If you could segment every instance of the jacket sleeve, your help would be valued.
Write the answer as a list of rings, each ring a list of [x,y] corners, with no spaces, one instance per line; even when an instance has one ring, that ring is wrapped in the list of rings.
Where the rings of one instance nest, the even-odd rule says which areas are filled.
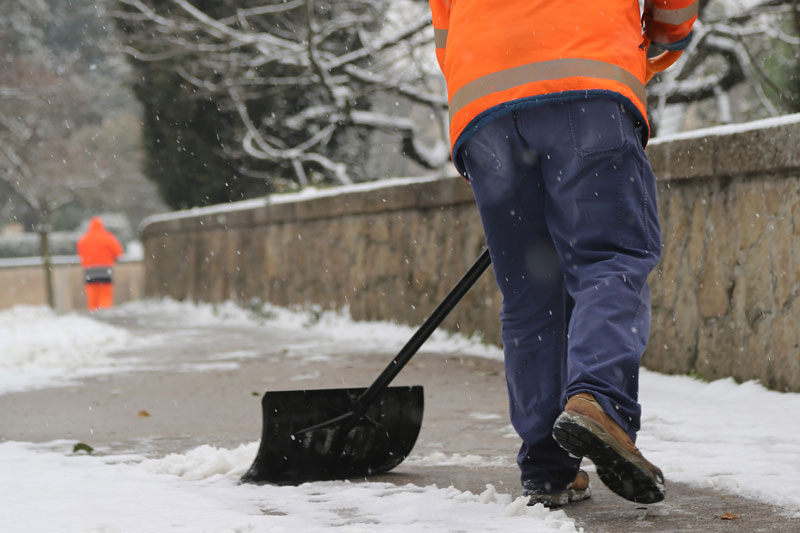
[[[113,234],[110,234],[110,242],[109,242],[113,256],[114,256],[115,260],[124,253],[124,250],[120,243]]]
[[[692,26],[697,18],[698,8],[698,0],[646,0],[643,15],[646,36],[654,43],[668,50],[684,50],[691,39]]]
[[[434,31],[434,37],[436,49],[436,56],[441,70],[444,72],[445,66],[445,55],[448,29],[449,27],[449,3],[453,0],[429,0],[432,14],[432,19]]]

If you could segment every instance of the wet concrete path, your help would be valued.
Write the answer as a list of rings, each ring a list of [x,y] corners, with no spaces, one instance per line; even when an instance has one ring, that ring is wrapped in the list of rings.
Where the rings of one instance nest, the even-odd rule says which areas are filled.
[[[257,325],[198,326],[176,321],[175,317],[117,312],[97,317],[149,340],[114,356],[137,362],[131,370],[88,378],[71,386],[0,395],[0,440],[85,442],[107,453],[133,452],[153,456],[184,452],[203,443],[229,448],[259,440],[261,430],[261,396],[265,390],[368,386],[393,356],[393,352],[377,353],[340,342],[328,342],[296,330],[284,330],[268,323]],[[423,384],[426,404],[422,430],[412,455],[391,473],[370,479],[403,484],[450,486],[480,494],[491,483],[500,492],[519,495],[518,474],[514,462],[518,441],[508,422],[506,393],[501,361],[469,356],[421,351],[398,376],[395,385]],[[593,499],[566,507],[564,511],[588,532],[715,532],[800,531],[800,519],[788,518],[785,510],[741,497],[668,482],[668,500],[649,507],[628,502],[609,492],[594,474],[590,463],[585,463],[592,479]],[[463,459],[465,455],[478,456],[477,465]],[[429,458],[438,451],[446,455],[435,461]]]

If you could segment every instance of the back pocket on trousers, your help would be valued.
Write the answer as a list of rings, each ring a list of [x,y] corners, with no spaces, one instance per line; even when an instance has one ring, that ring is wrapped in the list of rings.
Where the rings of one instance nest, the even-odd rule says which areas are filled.
[[[623,147],[625,141],[623,131],[623,120],[631,120],[622,114],[620,106],[616,101],[608,99],[589,99],[573,101],[569,108],[570,127],[573,142],[578,155],[588,155],[608,151],[618,150]]]

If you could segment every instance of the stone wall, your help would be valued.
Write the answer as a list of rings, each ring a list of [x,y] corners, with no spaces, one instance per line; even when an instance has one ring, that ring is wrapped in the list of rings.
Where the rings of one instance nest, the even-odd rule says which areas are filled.
[[[659,208],[664,246],[661,264],[650,280],[653,297],[653,324],[650,343],[642,364],[669,373],[695,373],[708,380],[732,375],[737,380],[758,379],[770,389],[800,391],[800,175],[800,115],[717,130],[714,135],[686,134],[667,141],[655,141],[647,151],[659,181]]]
[[[37,264],[26,264],[17,266],[0,266],[0,310],[9,308],[15,305],[47,305],[47,299],[43,267]],[[60,262],[53,266],[52,275],[56,311],[63,312],[86,309],[86,303],[84,289],[83,271],[77,260],[69,262]],[[115,287],[114,298],[115,304],[141,299],[144,291],[144,267],[141,261],[126,261],[117,263],[114,269],[114,283]]]
[[[694,373],[707,379],[730,376],[740,380],[757,379],[774,389],[800,391],[800,341],[797,324],[800,319],[800,151],[800,115],[775,120],[695,132],[652,142],[647,151],[659,181],[659,205],[664,245],[662,262],[651,278],[654,314],[650,345],[643,361],[648,368],[671,373]],[[468,185],[459,177],[438,179],[396,181],[333,191],[322,197],[277,197],[150,218],[141,235],[145,247],[146,295],[209,301],[260,299],[284,306],[315,304],[327,309],[348,306],[354,319],[379,319],[420,324],[484,247],[482,229]],[[498,316],[500,297],[489,272],[442,325],[468,334],[479,331],[488,341],[499,342]]]
[[[229,299],[246,302],[253,298],[284,306],[315,304],[331,310],[346,306],[356,320],[380,319],[412,324],[420,324],[484,249],[483,233],[469,187],[460,177],[429,180],[400,180],[400,184],[383,187],[350,187],[349,192],[291,202],[284,198],[244,202],[244,209],[211,208],[194,210],[194,214],[150,218],[140,237],[145,247],[146,291],[147,296],[167,295],[179,299],[217,302]],[[485,332],[491,340],[497,340],[497,317],[500,297],[488,272],[442,325],[447,329]]]

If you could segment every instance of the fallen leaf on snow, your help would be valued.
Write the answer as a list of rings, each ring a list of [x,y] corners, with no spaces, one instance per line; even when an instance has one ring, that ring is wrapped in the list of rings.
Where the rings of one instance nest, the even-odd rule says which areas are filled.
[[[85,443],[81,442],[77,443],[73,446],[73,453],[78,453],[82,451],[88,454],[92,454],[94,450],[91,446]]]

